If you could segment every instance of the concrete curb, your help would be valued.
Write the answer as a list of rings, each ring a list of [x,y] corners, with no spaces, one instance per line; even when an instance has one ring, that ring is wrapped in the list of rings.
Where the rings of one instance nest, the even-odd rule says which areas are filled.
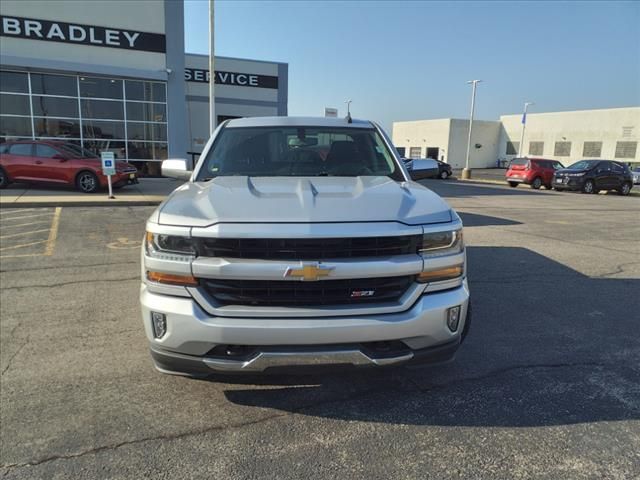
[[[460,182],[471,183],[481,183],[498,185],[507,186],[507,182],[505,181],[494,180],[486,179],[465,179],[457,178],[456,180]],[[628,196],[640,197],[640,191],[634,191],[632,190]],[[549,190],[544,189],[548,192]]]
[[[108,200],[98,201],[80,201],[67,201],[63,202],[47,201],[25,201],[17,203],[12,203],[4,202],[0,203],[0,209],[13,208],[30,208],[53,207],[103,207],[107,206],[112,207],[143,206],[157,206],[164,200],[152,200],[144,201],[140,200],[124,201],[112,201]]]

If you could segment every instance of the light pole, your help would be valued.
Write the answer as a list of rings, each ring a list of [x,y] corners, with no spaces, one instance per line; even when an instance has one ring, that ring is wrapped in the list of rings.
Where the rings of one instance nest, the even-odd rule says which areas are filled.
[[[471,178],[471,171],[469,165],[470,153],[472,134],[473,119],[474,115],[475,105],[476,90],[477,84],[483,80],[472,80],[467,82],[467,84],[472,84],[472,93],[471,108],[469,125],[468,142],[467,146],[465,167],[462,172],[462,178],[467,179]]]
[[[209,111],[210,133],[211,135],[213,133],[216,127],[215,102],[215,89],[214,46],[214,0],[209,0]]]
[[[344,102],[347,106],[347,116],[350,116],[350,105],[352,102],[352,100],[350,99]]]
[[[522,157],[522,156],[524,149],[524,140],[525,134],[526,120],[527,110],[530,105],[534,105],[534,103],[532,102],[525,102],[524,106],[524,110],[522,120],[522,129],[520,142],[518,152],[518,157]]]

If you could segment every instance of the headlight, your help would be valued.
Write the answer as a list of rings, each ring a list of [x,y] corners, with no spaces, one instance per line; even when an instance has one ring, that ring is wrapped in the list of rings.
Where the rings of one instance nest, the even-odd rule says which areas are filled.
[[[188,237],[147,232],[145,238],[145,245],[147,254],[152,255],[158,253],[165,253],[185,255],[194,255],[196,253],[193,240]]]
[[[419,253],[426,257],[442,256],[456,254],[464,252],[463,230],[461,229],[445,231],[425,233],[422,239],[422,243],[419,247]]]

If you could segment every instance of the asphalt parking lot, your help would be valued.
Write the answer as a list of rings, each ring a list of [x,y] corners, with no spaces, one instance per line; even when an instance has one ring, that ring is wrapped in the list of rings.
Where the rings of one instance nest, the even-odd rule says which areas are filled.
[[[474,316],[470,333],[455,362],[446,365],[296,377],[240,377],[201,381],[156,373],[149,357],[138,308],[139,250],[145,220],[154,207],[8,209],[0,209],[0,450],[2,479],[63,478],[317,478],[519,478],[624,479],[640,477],[640,198],[562,193],[455,182],[427,181],[428,185],[446,198],[465,221]]]

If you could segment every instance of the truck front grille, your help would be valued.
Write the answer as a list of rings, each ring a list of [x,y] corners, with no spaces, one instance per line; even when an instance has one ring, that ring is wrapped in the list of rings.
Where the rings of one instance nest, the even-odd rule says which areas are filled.
[[[319,260],[343,258],[392,256],[416,253],[421,241],[421,235],[407,235],[405,236],[378,237],[332,238],[290,239],[240,239],[218,238],[204,238],[197,241],[198,256],[215,257],[257,259],[292,260]]]
[[[377,278],[328,280],[311,282],[270,280],[266,281],[240,280],[204,279],[200,281],[206,291],[219,303],[224,305],[271,306],[312,306],[335,305],[354,305],[390,302],[397,301],[407,290],[415,279],[415,275]]]

